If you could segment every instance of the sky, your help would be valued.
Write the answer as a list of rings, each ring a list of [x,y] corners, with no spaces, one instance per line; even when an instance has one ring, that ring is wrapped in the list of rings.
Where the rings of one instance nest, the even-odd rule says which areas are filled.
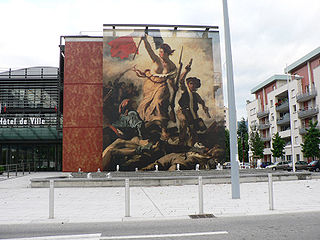
[[[0,71],[37,66],[54,66],[58,68],[60,36],[86,34],[102,35],[102,24],[159,24],[182,25],[203,25],[218,26],[220,30],[221,51],[224,92],[224,102],[227,107],[226,69],[222,0],[81,0],[0,0]],[[275,74],[284,74],[284,68],[320,46],[319,16],[320,8],[320,0],[228,0],[229,22],[230,26],[234,81],[237,115],[238,121],[242,117],[246,118],[246,100],[255,99],[250,91],[252,88]]]

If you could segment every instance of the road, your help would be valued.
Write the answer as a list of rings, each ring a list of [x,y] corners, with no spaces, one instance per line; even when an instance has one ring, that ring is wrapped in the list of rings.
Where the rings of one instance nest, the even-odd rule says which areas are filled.
[[[0,239],[18,239],[27,237],[31,239],[42,236],[58,236],[56,237],[44,237],[40,239],[80,239],[80,237],[67,237],[64,235],[81,235],[87,239],[105,240],[110,239],[136,239],[157,240],[161,239],[186,240],[205,240],[209,239],[218,240],[222,239],[243,240],[269,239],[276,240],[286,239],[295,240],[320,239],[320,212],[311,212],[309,213],[280,214],[257,216],[233,217],[227,217],[196,219],[184,219],[153,221],[134,221],[133,219],[122,222],[92,223],[62,223],[40,224],[0,225]],[[87,234],[96,234],[94,235],[85,235]]]

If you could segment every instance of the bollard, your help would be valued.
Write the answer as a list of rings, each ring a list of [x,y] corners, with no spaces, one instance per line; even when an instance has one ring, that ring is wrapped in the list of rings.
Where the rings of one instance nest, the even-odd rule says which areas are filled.
[[[180,171],[180,164],[177,164],[176,167],[177,167],[177,171]]]
[[[198,181],[198,185],[199,201],[199,214],[203,214],[204,213],[203,208],[203,185],[202,176],[199,176]]]
[[[130,217],[130,194],[129,179],[125,179],[125,217]]]
[[[269,197],[269,210],[274,210],[273,192],[273,186],[272,173],[268,173],[268,181]]]
[[[200,165],[198,164],[196,164],[196,169],[194,170],[199,171],[200,167]]]
[[[18,165],[16,163],[15,167],[16,165],[16,177],[17,175],[18,169]]]
[[[99,167],[97,171],[99,174],[101,171]]]
[[[120,168],[119,165],[116,165],[116,171],[119,171]]]
[[[30,166],[30,162],[28,165],[29,175],[31,173]]]
[[[157,173],[158,169],[158,165],[155,165],[155,170]]]
[[[81,172],[81,168],[79,168],[78,170],[79,174]]]
[[[88,179],[91,179],[92,177],[91,173],[88,173],[87,176]]]
[[[135,168],[135,171],[138,172],[138,168]]]
[[[53,219],[54,217],[54,180],[50,180],[50,184],[49,197],[49,219]]]

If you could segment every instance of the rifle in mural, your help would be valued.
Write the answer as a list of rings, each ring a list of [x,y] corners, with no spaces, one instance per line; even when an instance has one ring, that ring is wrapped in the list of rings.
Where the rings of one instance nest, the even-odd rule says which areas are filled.
[[[176,122],[176,118],[174,109],[175,107],[175,100],[177,92],[179,88],[179,81],[183,65],[182,60],[183,46],[181,49],[179,60],[179,68],[175,79],[173,85],[173,94],[171,99],[170,106],[171,109],[169,114],[170,118],[173,122]]]

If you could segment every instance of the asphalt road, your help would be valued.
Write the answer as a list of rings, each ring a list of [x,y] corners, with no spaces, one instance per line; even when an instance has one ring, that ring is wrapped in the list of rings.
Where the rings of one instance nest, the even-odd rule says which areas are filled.
[[[156,240],[160,239],[187,240],[205,240],[209,239],[218,240],[222,239],[243,240],[269,239],[276,240],[280,239],[301,240],[315,240],[320,239],[320,212],[311,212],[309,213],[281,214],[258,216],[232,217],[209,218],[199,219],[184,219],[153,221],[136,221],[132,219],[122,222],[90,223],[52,223],[40,224],[0,225],[0,239],[9,239],[30,238],[44,236],[57,236],[56,238],[52,237],[41,238],[43,239],[60,239],[63,234],[65,239],[69,239],[66,235],[101,234],[100,239],[139,239]],[[90,238],[94,240],[100,238]]]

